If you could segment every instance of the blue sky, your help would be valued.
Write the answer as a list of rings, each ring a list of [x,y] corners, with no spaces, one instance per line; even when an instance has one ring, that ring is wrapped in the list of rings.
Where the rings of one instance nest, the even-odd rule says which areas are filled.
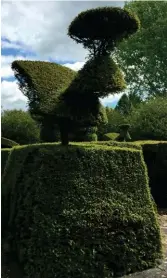
[[[19,1],[9,2],[3,1],[1,7],[2,28],[1,35],[1,104],[4,109],[21,109],[25,110],[27,106],[27,98],[23,95],[19,89],[12,70],[11,69],[11,63],[15,60],[36,60],[56,62],[77,71],[84,65],[87,53],[82,46],[77,44],[67,36],[67,28],[70,23],[77,14],[84,10],[101,6],[118,6],[123,7],[124,3],[123,1],[112,1],[108,2],[102,1],[99,2],[95,1],[71,1],[67,2],[59,1],[32,1]],[[114,107],[121,95],[112,95],[100,101],[105,105]]]

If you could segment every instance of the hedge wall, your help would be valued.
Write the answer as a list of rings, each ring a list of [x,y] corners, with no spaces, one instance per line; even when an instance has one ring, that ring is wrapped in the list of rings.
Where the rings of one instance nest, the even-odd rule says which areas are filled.
[[[2,209],[3,229],[3,242],[8,241],[10,252],[24,268],[24,277],[31,278],[52,277],[67,278],[73,277],[78,278],[112,277],[145,269],[154,266],[157,259],[161,258],[161,239],[156,215],[152,204],[148,185],[147,172],[141,151],[136,149],[105,146],[94,144],[86,144],[82,143],[63,147],[57,144],[45,144],[29,146],[15,147],[11,153],[7,170],[2,180]]]
[[[133,148],[138,149],[143,151],[143,154],[145,162],[147,166],[149,179],[149,185],[151,189],[151,193],[156,204],[159,208],[167,208],[167,141],[153,141],[147,140],[149,141],[136,141],[132,143],[128,142],[123,142],[107,141],[97,142],[97,144],[102,145],[115,146]]]
[[[2,177],[5,167],[9,154],[11,150],[12,149],[7,149],[9,148],[5,149],[1,149],[1,175]]]

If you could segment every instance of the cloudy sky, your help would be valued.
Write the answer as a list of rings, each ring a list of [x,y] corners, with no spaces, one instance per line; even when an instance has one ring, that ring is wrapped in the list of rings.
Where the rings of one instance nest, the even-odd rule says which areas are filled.
[[[103,6],[116,6],[123,7],[125,1],[41,1],[28,1],[24,0],[20,1],[8,1],[2,0],[1,9],[1,81],[1,104],[4,109],[26,109],[27,98],[20,92],[12,70],[11,69],[11,63],[15,60],[31,60],[52,61],[66,66],[72,69],[77,70],[83,66],[87,52],[83,49],[82,45],[77,44],[67,36],[67,29],[70,23],[78,13],[87,9]],[[119,99],[120,95],[111,96],[102,100],[103,105],[113,106]]]

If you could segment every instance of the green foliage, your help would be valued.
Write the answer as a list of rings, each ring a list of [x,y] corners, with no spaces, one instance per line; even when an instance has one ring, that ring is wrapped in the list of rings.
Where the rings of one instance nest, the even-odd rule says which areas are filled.
[[[15,76],[19,83],[19,88],[27,98],[28,97],[29,108],[32,114],[43,115],[50,113],[54,110],[57,101],[59,96],[64,88],[68,87],[71,82],[75,76],[76,73],[72,70],[66,67],[59,65],[55,63],[39,61],[23,61],[19,60],[12,63],[12,68],[14,72]]]
[[[119,125],[123,123],[125,121],[125,117],[118,112],[118,111],[108,107],[106,107],[106,111],[108,122],[109,123],[104,124],[100,124],[98,128],[98,136],[99,140],[103,140],[103,135],[107,133],[118,133],[120,132]]]
[[[167,46],[167,1],[129,1],[125,4],[125,8],[137,14],[139,18],[141,23],[141,27],[139,31],[127,40],[125,40],[118,46],[118,50],[116,54],[116,60],[120,65],[122,69],[125,74],[125,79],[128,85],[128,91],[145,97],[146,96],[167,95],[167,50],[166,52]]]
[[[140,150],[142,150],[142,148],[140,144],[141,143],[136,142],[130,143],[132,142],[120,142],[111,140],[109,141],[100,141],[96,142],[96,144],[101,145],[110,146],[122,148],[130,148]]]
[[[91,9],[80,13],[71,23],[68,30],[68,35],[78,43],[82,43],[84,47],[89,49],[93,56],[102,55],[109,53],[113,50],[116,45],[116,43],[127,37],[132,34],[138,30],[140,24],[138,19],[135,14],[123,9],[114,7],[99,7],[101,8]]]
[[[112,140],[116,140],[117,136],[118,138],[119,133],[108,133],[103,135],[103,140],[106,141]]]
[[[120,99],[119,100],[115,108],[115,110],[119,112],[121,115],[126,116],[130,114],[132,109],[132,104],[130,100],[129,99],[128,95],[124,93]]]
[[[56,122],[52,121],[52,117],[46,116],[45,117],[41,122],[40,129],[40,138],[42,142],[55,142],[60,140],[60,134],[59,127],[54,123]]]
[[[4,110],[1,116],[1,128],[3,136],[15,141],[20,144],[29,144],[39,142],[39,136],[40,130],[38,126],[29,113],[21,110]]]
[[[81,94],[87,94],[89,95],[93,93],[98,97],[104,97],[109,95],[107,94],[115,93],[113,94],[118,93],[124,89],[126,88],[125,82],[122,73],[119,68],[118,66],[112,59],[109,55],[104,55],[106,56],[94,57],[88,60],[84,66],[78,73],[76,77],[71,84],[67,90],[67,94],[71,99],[71,95],[70,92],[75,92],[75,94],[80,96],[81,98]]]
[[[2,176],[4,171],[7,160],[10,153],[11,149],[6,149],[8,148],[4,149],[1,149],[1,176]],[[1,139],[2,141],[2,138]]]
[[[86,137],[87,141],[91,141],[89,142],[93,141],[97,141],[98,139],[98,138],[96,133],[88,133]]]
[[[131,139],[131,137],[128,130],[129,130],[130,126],[129,124],[122,124],[118,127],[120,128],[120,133],[118,137],[117,136],[117,141],[123,142],[124,141],[130,141]]]
[[[149,178],[149,185],[151,189],[151,193],[156,204],[159,208],[166,208],[167,200],[167,189],[166,185],[167,177],[167,141],[151,141],[147,140],[149,141],[137,141],[132,143],[128,142],[120,142],[112,141],[102,142],[97,142],[98,145],[105,145],[117,147],[128,148],[134,148],[140,150],[142,150],[145,162],[147,166]]]
[[[2,137],[1,138],[1,148],[13,148],[11,147],[15,146],[19,144],[9,139]]]
[[[133,112],[129,118],[129,121],[131,125],[131,135],[134,141],[135,140],[167,140],[167,98],[156,98],[142,104],[138,109],[133,111]]]
[[[8,242],[12,252],[24,268],[24,275],[29,278],[44,277],[52,278],[56,275],[61,278],[78,277],[82,278],[89,277],[110,277],[142,270],[154,266],[157,258],[161,258],[161,244],[160,233],[156,216],[151,199],[148,184],[147,174],[141,151],[129,148],[123,148],[97,145],[99,144],[81,143],[66,147],[56,144],[45,144],[23,147],[15,147],[11,153],[9,163],[2,182],[2,219],[6,219],[4,226],[6,231],[3,240],[7,240],[7,233],[10,239]]]
[[[63,111],[64,111],[63,116],[69,120],[73,126],[74,129],[77,128],[96,126],[100,124],[101,123],[105,123],[107,122],[107,118],[104,107],[102,106],[100,101],[96,95],[92,93],[93,94],[83,94],[81,95],[75,91],[68,91],[68,90],[63,94],[62,99],[62,103],[63,101],[65,105],[64,104]],[[68,122],[67,129],[69,124]],[[62,109],[61,112],[62,114]]]

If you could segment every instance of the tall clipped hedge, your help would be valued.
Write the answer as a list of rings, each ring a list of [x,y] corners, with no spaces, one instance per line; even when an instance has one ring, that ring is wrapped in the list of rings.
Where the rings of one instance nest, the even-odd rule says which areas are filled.
[[[145,162],[148,170],[149,182],[149,188],[150,186],[152,196],[156,204],[159,208],[166,208],[167,206],[167,141],[138,141],[130,143],[131,142],[102,141],[101,141],[96,143],[96,144],[101,145],[105,145],[118,147],[135,148],[135,149],[142,150]]]
[[[10,251],[23,267],[25,277],[32,278],[38,278],[45,277],[49,278],[58,277],[63,278],[110,277],[145,269],[154,266],[157,259],[161,257],[161,245],[159,228],[151,200],[147,177],[147,173],[141,151],[134,149],[95,145],[83,144],[74,144],[68,147],[63,147],[57,144],[46,144],[23,147],[15,147],[12,151],[7,170],[3,179],[2,188],[2,218],[6,220],[3,224],[3,241],[6,245],[8,235]]]

